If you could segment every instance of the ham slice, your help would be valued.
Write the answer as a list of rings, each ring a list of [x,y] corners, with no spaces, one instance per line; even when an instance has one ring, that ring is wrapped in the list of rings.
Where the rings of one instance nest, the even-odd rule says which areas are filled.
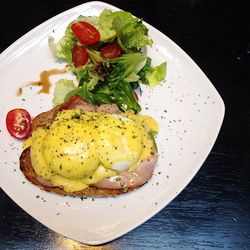
[[[98,112],[104,112],[112,114],[121,112],[116,104],[103,104],[99,106],[94,106],[96,105],[89,104],[78,96],[72,96],[66,103],[62,104],[62,109],[80,109],[85,111]]]
[[[96,187],[100,188],[113,189],[117,189],[132,188],[140,186],[144,184],[152,177],[154,168],[157,162],[158,157],[157,155],[153,155],[149,157],[148,157],[141,161],[138,167],[133,171],[123,171],[119,173],[119,175],[103,179],[102,181],[95,185]]]

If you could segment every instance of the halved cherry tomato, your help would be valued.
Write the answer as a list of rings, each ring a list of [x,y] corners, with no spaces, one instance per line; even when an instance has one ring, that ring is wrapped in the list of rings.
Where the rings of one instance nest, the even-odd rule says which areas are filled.
[[[6,117],[6,123],[7,129],[11,135],[12,136],[19,139],[23,139],[27,138],[30,134],[31,130],[31,119],[30,115],[26,110],[22,109],[14,109],[10,111],[9,111]]]
[[[75,66],[75,67],[79,67],[80,66],[85,65],[88,59],[88,56],[87,51],[85,47],[79,45],[75,45],[72,51],[72,59]]]
[[[91,45],[96,43],[99,42],[100,38],[100,34],[98,30],[92,25],[88,23],[83,21],[78,21],[80,22],[73,23],[71,27],[72,30],[75,36],[80,43],[88,45]]]
[[[139,99],[138,94],[134,91],[133,90],[133,94],[137,102]]]
[[[119,45],[117,44],[110,44],[105,46],[101,49],[100,53],[102,57],[108,59],[112,59],[118,57],[121,53],[121,49]]]

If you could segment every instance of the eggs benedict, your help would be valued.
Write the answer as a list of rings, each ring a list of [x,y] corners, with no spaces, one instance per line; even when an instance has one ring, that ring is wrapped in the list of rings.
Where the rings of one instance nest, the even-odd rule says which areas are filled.
[[[151,132],[157,133],[158,127],[154,119],[148,116],[136,115],[132,113],[123,113],[114,105],[102,105],[98,107],[89,104],[77,97],[72,97],[68,102],[58,106],[51,110],[41,114],[34,118],[32,125],[32,135],[24,144],[24,150],[20,158],[20,167],[27,179],[36,185],[46,190],[62,194],[79,195],[102,196],[111,196],[120,194],[138,188],[151,178],[155,166],[157,161],[157,149]]]

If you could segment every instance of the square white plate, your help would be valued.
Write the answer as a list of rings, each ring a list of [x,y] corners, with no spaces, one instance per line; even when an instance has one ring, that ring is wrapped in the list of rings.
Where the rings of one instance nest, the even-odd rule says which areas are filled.
[[[29,111],[33,117],[43,111],[49,110],[52,106],[52,94],[36,94],[40,87],[26,88],[22,96],[17,97],[16,92],[21,85],[29,82],[38,80],[41,71],[56,68],[63,68],[63,64],[56,62],[48,46],[48,36],[52,35],[57,38],[62,36],[68,23],[80,15],[99,15],[103,9],[119,10],[115,7],[102,2],[90,2],[76,7],[60,14],[40,25],[19,39],[2,53],[0,57],[0,80],[2,87],[0,99],[1,106],[0,123],[0,135],[1,139],[0,154],[0,180],[1,188],[21,207],[29,214],[48,227],[61,234],[84,243],[93,245],[100,244],[113,240],[138,226],[160,211],[185,188],[197,172],[208,155],[216,139],[224,117],[224,103],[214,87],[205,75],[186,53],[166,36],[151,26],[145,23],[154,42],[153,48],[148,48],[148,55],[152,58],[155,65],[164,61],[168,63],[166,80],[162,85],[152,89],[143,86],[143,93],[140,103],[143,109],[142,113],[151,115],[157,120],[160,126],[160,130],[157,140],[158,148],[160,157],[152,179],[145,185],[136,191],[113,198],[90,198],[84,199],[61,196],[43,191],[28,182],[19,169],[19,157],[22,150],[22,143],[12,138],[8,133],[5,126],[5,119],[7,112],[13,108],[23,107]],[[61,75],[50,78],[53,83],[58,79],[67,76]]]

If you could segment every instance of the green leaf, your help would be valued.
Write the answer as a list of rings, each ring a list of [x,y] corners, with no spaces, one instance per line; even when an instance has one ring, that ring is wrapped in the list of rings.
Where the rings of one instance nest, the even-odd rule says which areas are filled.
[[[146,61],[146,57],[144,56],[140,53],[133,53],[131,54],[125,54],[119,57],[109,61],[110,66],[113,67],[110,76],[108,77],[108,81],[110,82],[114,82],[118,80],[119,79],[123,79],[129,82],[135,82],[139,80],[139,76],[137,74],[143,67],[145,65]]]
[[[74,89],[67,93],[64,98],[64,102],[68,101],[70,98],[71,97],[76,95],[80,95],[79,94],[81,91],[81,87],[78,87]]]
[[[86,83],[85,85],[78,87],[74,89],[68,93],[66,95],[64,100],[65,102],[70,99],[70,97],[77,95],[78,95],[84,100],[91,104],[95,104],[94,100],[94,96],[93,95],[88,89],[88,87]]]
[[[112,41],[116,35],[116,33],[114,29],[113,28],[113,12],[110,10],[106,9],[100,14],[99,19],[99,30],[101,37],[101,41],[105,42],[110,41]]]
[[[140,81],[145,84],[148,84],[148,81],[146,77],[146,74],[152,70],[152,64],[151,66],[152,60],[152,59],[148,57],[147,58],[146,62],[144,66],[138,73],[139,77],[140,77]]]
[[[123,80],[122,80],[114,87],[113,92],[114,99],[117,104],[122,110],[127,111],[132,109],[133,110],[137,113],[141,111],[141,107],[140,106],[136,100],[133,94],[133,90],[131,86],[127,81]]]
[[[71,29],[71,24],[73,23],[70,23],[66,29],[65,34],[58,42],[55,42],[55,40],[53,37],[49,37],[49,38],[48,42],[51,49],[55,56],[60,59],[65,59],[70,66],[72,66],[72,50],[75,45],[77,42],[77,40],[74,35]]]
[[[94,69],[94,65],[91,63],[84,65],[76,68],[75,67],[73,71],[76,75],[77,79],[79,83],[78,86],[82,86],[86,84],[88,85],[88,89],[91,90],[97,85],[100,78],[100,77]]]
[[[113,26],[116,32],[118,40],[118,42],[122,49],[127,53],[135,51],[138,51],[147,45],[152,46],[152,40],[148,35],[148,30],[144,24],[143,26],[142,20],[141,20],[137,18],[128,19],[127,22],[119,16],[116,16],[113,21]]]
[[[133,17],[131,13],[123,11],[117,11],[113,12],[110,10],[105,9],[100,15],[98,21],[99,31],[101,35],[101,42],[112,42],[117,36],[118,42],[121,47],[123,51],[127,52],[138,51],[146,45],[152,46],[152,41],[148,35],[148,30],[144,24],[143,24],[141,19]]]
[[[72,80],[62,79],[61,79],[57,81],[55,85],[53,101],[54,106],[58,105],[64,102],[65,95],[76,88]]]
[[[161,64],[160,65],[153,68],[148,72],[147,72],[146,76],[148,83],[150,87],[154,87],[159,84],[165,79],[166,75],[166,71],[167,63],[165,62]]]
[[[94,64],[102,63],[106,60],[100,56],[100,52],[95,50],[87,49],[88,56],[89,56],[91,60]]]

